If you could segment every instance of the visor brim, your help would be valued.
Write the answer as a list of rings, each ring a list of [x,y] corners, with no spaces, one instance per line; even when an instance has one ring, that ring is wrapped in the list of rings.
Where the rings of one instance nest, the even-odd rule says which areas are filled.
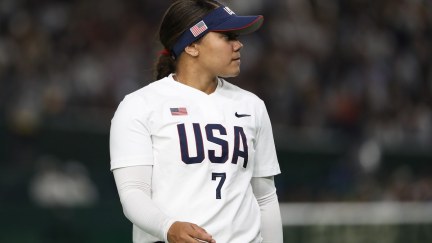
[[[212,28],[211,31],[218,32],[231,32],[236,34],[241,35],[252,33],[259,29],[262,25],[264,19],[262,15],[257,15],[259,16],[234,16],[230,18],[222,23]]]

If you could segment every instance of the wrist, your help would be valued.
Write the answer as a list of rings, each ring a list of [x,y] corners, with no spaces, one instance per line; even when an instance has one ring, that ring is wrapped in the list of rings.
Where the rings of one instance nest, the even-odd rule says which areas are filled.
[[[176,221],[177,220],[172,219],[168,219],[164,222],[162,230],[164,242],[169,243],[168,238],[168,232],[170,228]]]

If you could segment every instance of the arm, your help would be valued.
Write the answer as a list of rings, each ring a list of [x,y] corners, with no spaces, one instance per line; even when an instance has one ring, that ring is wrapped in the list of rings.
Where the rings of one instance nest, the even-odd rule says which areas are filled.
[[[152,166],[137,166],[120,168],[113,170],[113,172],[123,210],[126,217],[134,224],[148,233],[166,241],[166,237],[168,229],[174,222],[174,220],[165,215],[155,204],[151,199],[151,186]]]
[[[152,171],[153,167],[149,165],[125,167],[113,169],[114,177],[125,216],[135,225],[147,232],[167,242],[189,242],[186,240],[200,239],[206,242],[214,242],[209,234],[203,229],[193,224],[185,222],[178,222],[164,214],[151,199],[151,189]]]
[[[252,189],[260,207],[261,215],[261,232],[263,239],[263,243],[283,243],[283,237],[282,224],[280,210],[274,182],[274,178],[272,177],[253,177],[251,181]]]

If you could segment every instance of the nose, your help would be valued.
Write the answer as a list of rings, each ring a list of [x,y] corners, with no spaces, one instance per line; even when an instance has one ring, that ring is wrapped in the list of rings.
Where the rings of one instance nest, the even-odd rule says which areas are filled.
[[[234,43],[234,51],[238,51],[243,48],[243,44],[238,40],[237,39]]]

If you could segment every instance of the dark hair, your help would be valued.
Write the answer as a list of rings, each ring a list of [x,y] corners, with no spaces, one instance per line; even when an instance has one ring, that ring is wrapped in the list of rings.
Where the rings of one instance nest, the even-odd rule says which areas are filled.
[[[216,1],[212,0],[178,0],[171,5],[165,13],[159,29],[159,39],[164,48],[172,54],[161,54],[156,64],[156,79],[161,79],[176,71],[176,60],[173,56],[171,51],[176,42],[183,32],[191,26],[196,23],[220,4]]]

